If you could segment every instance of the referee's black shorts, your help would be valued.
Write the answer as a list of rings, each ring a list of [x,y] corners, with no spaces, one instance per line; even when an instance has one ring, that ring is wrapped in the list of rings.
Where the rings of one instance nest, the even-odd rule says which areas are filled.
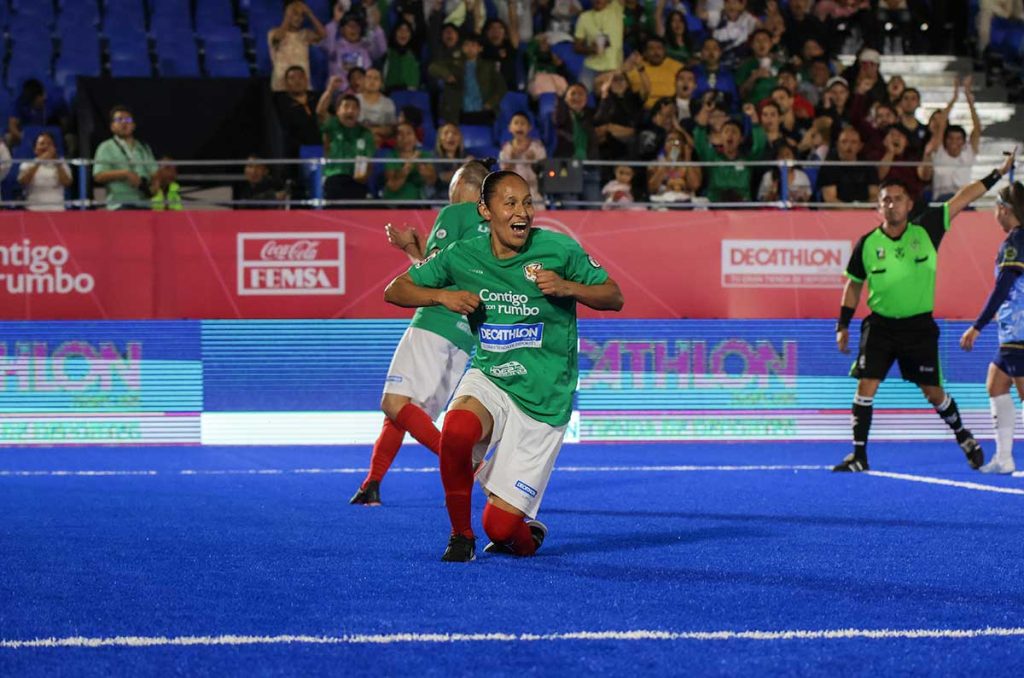
[[[888,318],[872,313],[862,321],[858,356],[850,372],[852,377],[884,380],[894,361],[898,363],[903,380],[920,385],[941,386],[938,343],[939,328],[930,313],[899,319]]]

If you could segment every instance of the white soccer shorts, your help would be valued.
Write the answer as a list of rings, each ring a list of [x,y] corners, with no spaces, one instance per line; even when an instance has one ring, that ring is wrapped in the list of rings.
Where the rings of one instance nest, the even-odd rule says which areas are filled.
[[[407,396],[430,416],[435,421],[445,408],[464,373],[469,356],[448,340],[435,333],[415,327],[409,327],[405,331],[394,353],[385,382],[384,393]]]
[[[536,516],[562,444],[567,425],[555,427],[536,420],[523,413],[507,394],[477,369],[471,368],[462,379],[455,393],[455,398],[466,396],[473,397],[483,405],[493,418],[493,429],[489,440],[480,441],[474,448],[474,462],[483,459],[489,449],[491,453],[489,460],[478,470],[476,478],[484,489],[500,498],[532,518]]]

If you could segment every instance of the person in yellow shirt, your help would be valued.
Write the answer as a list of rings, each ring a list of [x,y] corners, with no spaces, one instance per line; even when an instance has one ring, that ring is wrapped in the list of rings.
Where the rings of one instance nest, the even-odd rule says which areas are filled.
[[[585,56],[582,69],[577,80],[591,91],[597,91],[611,72],[620,68],[623,64],[624,8],[622,0],[593,0],[592,9],[583,12],[579,15],[574,32],[574,51]]]
[[[644,101],[644,109],[649,109],[661,98],[674,97],[676,92],[675,81],[679,70],[683,68],[683,64],[667,56],[663,38],[651,35],[645,39],[642,56],[634,52],[626,62],[625,69],[631,87]]]

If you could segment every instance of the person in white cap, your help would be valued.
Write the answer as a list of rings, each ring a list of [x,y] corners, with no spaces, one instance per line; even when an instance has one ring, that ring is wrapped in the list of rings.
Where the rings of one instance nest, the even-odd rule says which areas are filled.
[[[886,83],[880,72],[881,54],[876,50],[866,46],[859,52],[854,64],[843,71],[842,75],[855,93],[865,94],[869,100],[868,105],[880,101],[886,101],[888,96]]]

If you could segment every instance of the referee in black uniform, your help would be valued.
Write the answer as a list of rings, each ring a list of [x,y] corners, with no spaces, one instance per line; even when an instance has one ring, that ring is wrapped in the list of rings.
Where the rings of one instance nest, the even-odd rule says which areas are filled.
[[[938,347],[939,329],[933,318],[937,250],[954,216],[983,195],[1013,166],[1016,149],[1007,156],[1002,166],[985,177],[962,188],[946,203],[926,210],[913,221],[907,219],[913,204],[905,184],[897,180],[884,181],[880,186],[879,210],[884,222],[862,237],[855,246],[846,270],[847,282],[844,289],[836,336],[840,352],[848,352],[849,330],[865,281],[869,286],[868,304],[871,314],[862,321],[860,347],[850,374],[859,381],[853,403],[853,451],[833,471],[858,472],[868,470],[867,443],[872,417],[874,396],[893,363],[898,362],[903,380],[917,384],[938,413],[952,430],[971,467],[977,470],[984,462],[983,451],[971,433],[963,424],[955,401],[942,387]]]

